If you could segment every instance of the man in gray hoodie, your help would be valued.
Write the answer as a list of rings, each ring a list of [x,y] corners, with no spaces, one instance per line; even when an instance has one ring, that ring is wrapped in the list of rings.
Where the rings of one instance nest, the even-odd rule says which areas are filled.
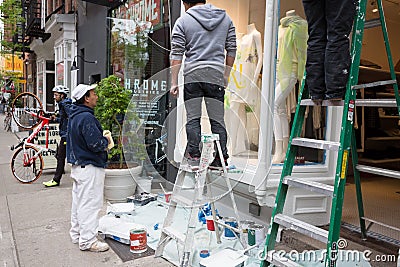
[[[211,131],[219,135],[223,156],[223,161],[227,166],[228,152],[226,147],[227,139],[227,134],[224,121],[224,99],[225,89],[236,54],[236,41],[235,28],[232,21],[225,11],[208,4],[203,0],[182,0],[186,13],[177,20],[172,31],[171,50],[171,85],[170,94],[174,97],[178,97],[179,92],[178,81],[178,75],[184,54],[185,58],[183,71],[184,79],[184,98],[187,115],[186,129],[188,142],[185,155],[192,166],[198,165],[201,154],[199,147],[201,135],[201,104],[204,97],[211,126]],[[222,167],[222,162],[217,153],[215,160],[209,165],[215,167]]]

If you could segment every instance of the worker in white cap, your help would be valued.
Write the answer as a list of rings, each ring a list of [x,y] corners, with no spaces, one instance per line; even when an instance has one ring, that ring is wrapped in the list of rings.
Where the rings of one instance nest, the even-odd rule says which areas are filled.
[[[75,102],[71,107],[70,117],[68,123],[67,146],[67,161],[72,164],[71,173],[71,177],[73,180],[70,235],[73,243],[79,243],[80,250],[86,250],[96,252],[108,251],[109,247],[105,242],[98,240],[97,233],[98,221],[98,213],[102,207],[103,203],[103,193],[105,173],[104,169],[106,165],[107,157],[107,146],[111,142],[110,137],[104,137],[102,128],[99,122],[94,115],[94,107],[96,106],[98,97],[94,89],[97,85],[91,85],[79,84],[72,92],[71,98]]]

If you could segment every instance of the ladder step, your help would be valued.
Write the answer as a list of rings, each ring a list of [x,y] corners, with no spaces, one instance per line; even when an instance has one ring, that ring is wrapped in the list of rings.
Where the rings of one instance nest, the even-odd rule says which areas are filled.
[[[328,239],[328,231],[319,228],[310,224],[282,214],[277,214],[274,218],[274,222],[286,228],[300,233],[320,241],[324,243],[327,243]]]
[[[400,232],[400,229],[394,226],[388,225],[384,223],[378,221],[365,217],[360,217],[366,221],[370,222],[372,226],[372,224],[377,224],[384,227]]]
[[[177,196],[172,195],[171,197],[171,201],[175,202],[180,205],[186,207],[192,207],[194,203],[193,202],[193,201],[185,197],[180,195],[175,195]]]
[[[357,99],[356,102],[356,106],[360,106],[377,107],[397,107],[396,99],[395,98],[391,99]]]
[[[380,18],[374,18],[376,19],[366,20],[364,24],[364,29],[372,28],[376,27],[381,26]]]
[[[190,165],[186,163],[181,164],[183,163],[181,163],[179,167],[180,171],[182,171],[192,173],[197,171],[200,169],[197,167],[193,167]]]
[[[177,241],[178,243],[183,244],[184,244],[185,239],[185,235],[181,232],[180,232],[176,229],[171,226],[170,226],[162,229],[162,232],[166,234],[168,236]]]
[[[305,147],[308,147],[318,149],[323,149],[327,150],[338,151],[340,146],[340,144],[339,142],[335,142],[323,140],[310,139],[306,138],[293,138],[291,144],[294,145]]]
[[[280,255],[280,253],[276,253],[276,251],[269,251],[267,254],[266,261],[278,267],[300,267],[303,265],[300,265],[295,262],[294,262],[287,258]]]
[[[395,80],[387,80],[383,81],[379,81],[363,84],[359,84],[352,86],[352,89],[358,89],[374,87],[384,85],[396,84],[398,82]]]
[[[396,99],[395,98],[391,99],[357,99],[356,102],[356,106],[360,106],[379,107],[397,107]],[[322,106],[343,106],[344,104],[344,100],[336,101],[323,100],[321,104],[320,105]],[[305,106],[314,106],[319,105],[315,102],[310,99],[302,99],[300,105]]]
[[[310,99],[302,99],[300,103],[301,106],[342,106],[344,105],[344,101],[342,100],[338,100],[332,101],[328,100],[324,100],[321,102],[316,102]]]
[[[283,181],[283,183],[288,185],[306,189],[313,192],[321,193],[328,196],[332,197],[333,196],[334,188],[333,186],[317,182],[307,180],[290,176],[286,176]]]
[[[374,167],[363,165],[357,165],[356,167],[358,171],[368,173],[375,174],[387,177],[395,178],[400,179],[400,172],[398,171]]]

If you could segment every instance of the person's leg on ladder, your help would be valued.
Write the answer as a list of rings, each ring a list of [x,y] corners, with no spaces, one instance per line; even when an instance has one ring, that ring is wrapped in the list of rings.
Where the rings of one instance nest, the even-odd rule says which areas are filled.
[[[199,159],[201,155],[199,145],[201,138],[201,126],[200,122],[201,118],[201,106],[203,97],[203,93],[201,88],[200,83],[185,83],[184,88],[184,100],[186,111],[186,116],[187,120],[186,124],[187,144],[186,151],[188,155],[185,155],[185,157],[189,156],[190,158],[195,159]]]
[[[310,95],[313,100],[323,100],[325,95],[325,69],[324,64],[327,41],[327,28],[325,16],[325,0],[303,0],[303,4],[307,20],[309,37],[308,41],[306,69],[306,85],[309,89]]]

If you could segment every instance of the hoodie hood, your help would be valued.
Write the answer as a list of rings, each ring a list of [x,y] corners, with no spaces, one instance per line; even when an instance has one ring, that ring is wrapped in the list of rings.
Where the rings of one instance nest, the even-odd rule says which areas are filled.
[[[210,4],[206,4],[204,5],[194,6],[186,12],[202,25],[202,27],[209,31],[213,30],[225,19],[226,13],[224,10],[216,8]]]
[[[88,112],[92,114],[94,114],[94,110],[84,105],[80,105],[72,104],[70,107],[69,113],[71,118],[75,117],[75,116],[84,112]]]

